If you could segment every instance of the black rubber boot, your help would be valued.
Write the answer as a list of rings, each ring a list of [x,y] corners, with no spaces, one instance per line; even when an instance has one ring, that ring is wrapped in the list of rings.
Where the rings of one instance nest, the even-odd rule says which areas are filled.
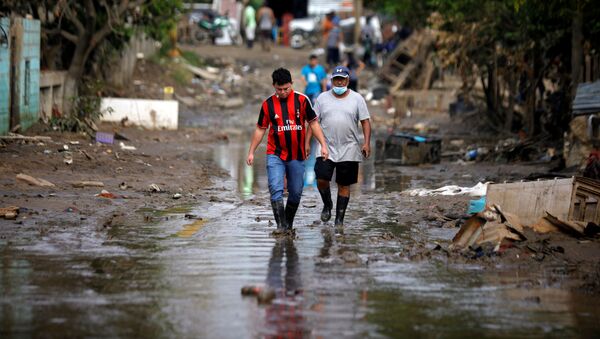
[[[287,222],[286,220],[284,204],[282,199],[275,201],[271,201],[271,203],[275,220],[277,225],[277,228],[276,233],[283,233],[287,228]]]
[[[323,209],[321,213],[321,219],[324,223],[325,222],[329,221],[331,218],[331,210],[333,206],[333,203],[331,197],[331,192],[329,187],[328,187],[324,189],[319,189],[319,192],[323,201],[324,205]]]
[[[287,226],[287,230],[292,230],[293,228],[293,223],[299,204],[297,203],[292,203],[288,201],[286,207],[285,206],[285,211]]]
[[[343,197],[338,195],[337,199],[336,210],[335,226],[343,226],[344,218],[347,206],[349,201],[349,197]]]

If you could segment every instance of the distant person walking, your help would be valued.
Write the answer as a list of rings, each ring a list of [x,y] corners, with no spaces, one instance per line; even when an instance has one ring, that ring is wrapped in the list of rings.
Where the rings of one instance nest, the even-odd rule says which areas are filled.
[[[315,172],[317,180],[317,186],[324,205],[321,215],[322,222],[330,221],[333,204],[331,197],[330,182],[335,170],[338,189],[336,208],[335,226],[339,228],[343,226],[345,214],[350,195],[350,186],[357,183],[359,164],[362,160],[369,157],[371,152],[370,145],[371,128],[370,117],[365,100],[361,95],[348,88],[350,72],[345,66],[338,66],[333,69],[332,76],[332,89],[321,94],[317,99],[315,105],[315,111],[321,124],[329,149],[324,157],[318,145],[316,150],[317,158],[315,166]],[[361,140],[358,128],[359,121],[362,127],[363,140]]]
[[[366,20],[366,24],[361,28],[361,33],[360,38],[361,42],[364,52],[362,60],[368,67],[375,66],[374,44],[375,40],[375,30],[372,24],[372,16],[368,16]]]
[[[256,26],[256,12],[253,6],[249,2],[249,0],[244,1],[245,6],[243,14],[243,21],[244,29],[246,40],[247,48],[252,49],[255,38]]]
[[[305,86],[304,94],[305,94],[311,99],[311,103],[314,104],[315,100],[322,91],[323,93],[326,89],[327,78],[327,74],[324,67],[319,64],[317,55],[312,54],[309,56],[309,60],[308,64],[303,67],[301,71],[302,80]]]
[[[343,65],[347,67],[350,73],[349,80],[348,88],[354,91],[358,92],[358,77],[361,72],[365,67],[365,64],[360,60],[356,58],[353,50],[354,49],[350,48],[345,51],[345,57],[343,63]]]
[[[266,6],[266,2],[263,2],[263,5],[259,9],[256,16],[257,18],[261,44],[262,50],[265,51],[270,51],[272,40],[273,28],[275,24],[275,17],[273,12],[270,7]]]
[[[311,136],[313,133],[320,144],[321,154],[324,159],[328,158],[328,148],[316,115],[306,95],[293,91],[291,74],[287,69],[279,68],[272,73],[272,79],[275,93],[263,101],[255,131],[252,137],[246,162],[250,167],[254,162],[254,153],[262,140],[267,129],[269,129],[266,161],[268,182],[273,212],[277,226],[276,235],[293,230],[293,221],[300,202],[303,188],[306,152],[305,148],[306,124],[310,125]],[[288,199],[285,208],[283,203],[284,178],[287,178]]]
[[[343,40],[343,35],[339,23],[333,22],[333,28],[328,32],[325,44],[326,48],[326,62],[330,68],[340,63],[340,45]]]

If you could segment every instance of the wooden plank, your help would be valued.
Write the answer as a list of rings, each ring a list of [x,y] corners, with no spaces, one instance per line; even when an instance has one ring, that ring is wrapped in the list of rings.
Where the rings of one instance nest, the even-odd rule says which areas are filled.
[[[42,136],[29,136],[17,135],[13,134],[13,135],[0,136],[0,140],[7,141],[29,141],[33,142],[46,141],[52,141],[52,137]]]

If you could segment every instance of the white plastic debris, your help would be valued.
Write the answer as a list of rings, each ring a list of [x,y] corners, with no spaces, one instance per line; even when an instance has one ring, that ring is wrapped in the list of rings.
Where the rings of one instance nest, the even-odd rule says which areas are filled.
[[[467,194],[471,196],[482,196],[486,195],[487,187],[487,183],[483,183],[479,182],[479,183],[472,187],[463,187],[455,185],[450,185],[435,189],[426,189],[422,188],[404,191],[401,193],[411,196],[423,196],[446,195],[458,195]]]

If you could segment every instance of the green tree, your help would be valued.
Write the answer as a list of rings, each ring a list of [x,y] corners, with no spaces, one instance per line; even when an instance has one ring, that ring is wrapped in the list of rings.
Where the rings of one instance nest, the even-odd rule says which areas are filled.
[[[175,25],[183,6],[181,0],[32,0],[25,2],[18,0],[7,0],[1,5],[0,11],[32,16],[41,21],[43,46],[42,53],[46,66],[52,69],[62,67],[67,70],[64,95],[65,111],[71,113],[71,99],[77,96],[85,72],[89,69],[91,60],[101,43],[108,40],[116,46],[121,46],[128,41],[135,29],[144,29],[151,37],[162,40],[170,29]]]
[[[400,21],[418,28],[423,26],[424,19],[432,13],[437,13],[442,23],[438,28],[450,38],[444,40],[446,62],[454,65],[463,77],[465,91],[471,90],[474,81],[481,81],[484,89],[487,113],[493,124],[509,129],[512,123],[517,98],[526,100],[522,103],[526,129],[531,135],[539,132],[539,123],[535,117],[536,104],[543,98],[535,89],[541,89],[542,79],[552,76],[565,95],[562,102],[570,102],[570,96],[580,79],[584,50],[598,50],[600,42],[600,6],[594,6],[591,0],[491,0],[484,1],[468,0],[438,0],[418,1],[372,0],[370,4],[376,4],[397,15]],[[568,118],[568,108],[563,105],[562,115],[554,115],[554,124],[560,124]]]

